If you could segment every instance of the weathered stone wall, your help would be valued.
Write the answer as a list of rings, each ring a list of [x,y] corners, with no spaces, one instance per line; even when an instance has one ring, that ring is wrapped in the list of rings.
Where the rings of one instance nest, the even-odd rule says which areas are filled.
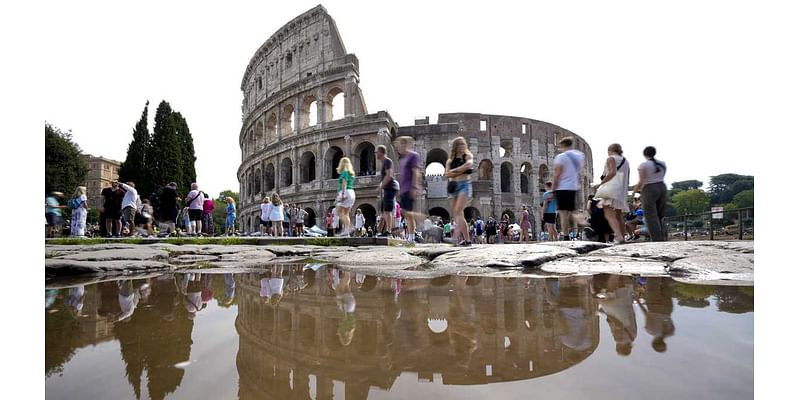
[[[538,215],[544,181],[551,179],[555,144],[561,137],[574,136],[578,141],[576,147],[587,155],[582,189],[579,193],[579,207],[583,207],[593,175],[591,149],[581,137],[556,125],[527,118],[467,113],[440,114],[437,124],[429,124],[428,118],[417,121],[418,125],[400,128],[386,111],[369,114],[359,86],[359,69],[357,56],[347,53],[335,23],[322,6],[317,6],[284,25],[261,46],[249,62],[241,84],[243,121],[239,137],[243,160],[236,174],[240,182],[239,229],[246,232],[257,231],[260,212],[259,205],[263,197],[277,191],[285,203],[299,205],[313,216],[306,223],[324,226],[326,212],[333,207],[337,186],[335,169],[342,155],[351,158],[358,177],[355,184],[356,208],[361,208],[370,224],[378,210],[379,163],[374,156],[374,149],[381,144],[388,147],[390,159],[398,160],[390,142],[398,135],[408,135],[416,138],[415,150],[421,154],[426,166],[433,162],[445,163],[452,139],[458,136],[467,138],[476,163],[473,178],[474,197],[469,209],[470,216],[499,217],[506,211],[516,221],[523,205],[529,206],[538,231]],[[434,178],[427,180],[429,197],[424,192],[418,200],[421,211],[448,215],[449,204],[442,192],[443,180]],[[343,96],[343,117],[334,120],[334,97]]]

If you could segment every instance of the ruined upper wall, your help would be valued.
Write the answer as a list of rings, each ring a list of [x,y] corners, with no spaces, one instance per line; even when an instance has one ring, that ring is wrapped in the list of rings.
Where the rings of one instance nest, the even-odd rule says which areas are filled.
[[[251,88],[261,94],[265,89],[269,93],[296,82],[312,74],[316,74],[345,62],[346,50],[335,23],[323,6],[318,5],[287,23],[273,34],[255,53],[248,64],[241,83],[241,89],[246,95]],[[342,59],[340,63],[335,63],[336,59]],[[262,82],[258,83],[260,77]]]

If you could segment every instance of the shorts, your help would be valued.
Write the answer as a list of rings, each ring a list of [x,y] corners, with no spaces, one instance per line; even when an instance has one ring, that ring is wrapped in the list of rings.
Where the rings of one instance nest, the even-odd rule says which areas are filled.
[[[104,210],[104,215],[105,219],[119,219],[121,215],[121,211],[117,208],[107,207]]]
[[[263,226],[269,227],[270,223],[270,221],[266,220],[260,219],[260,225]]]
[[[348,189],[344,191],[345,196],[341,200],[341,194],[337,194],[337,207],[348,208],[352,208],[355,202],[355,193],[353,189]]]
[[[122,209],[122,216],[124,221],[127,222],[134,222],[135,220],[136,210],[132,207],[129,206]]]
[[[400,198],[399,202],[401,209],[407,211],[412,211],[413,213],[414,207],[414,198],[412,197],[410,192],[400,193]]]
[[[549,224],[556,224],[556,213],[544,213],[543,215],[543,219],[544,223]]]
[[[381,204],[381,212],[393,212],[395,209],[395,204],[396,190],[389,188],[384,188],[383,193]]]
[[[61,216],[51,213],[46,213],[46,219],[49,226],[59,226],[63,225],[63,219]]]
[[[202,221],[203,211],[202,209],[188,209],[190,221]]]
[[[577,191],[573,190],[556,190],[555,192],[557,203],[557,207],[559,211],[575,211],[575,206]]]
[[[473,195],[472,185],[470,180],[463,180],[461,181],[456,181],[456,187],[453,193],[448,194],[448,198],[456,198],[463,192],[469,200]]]

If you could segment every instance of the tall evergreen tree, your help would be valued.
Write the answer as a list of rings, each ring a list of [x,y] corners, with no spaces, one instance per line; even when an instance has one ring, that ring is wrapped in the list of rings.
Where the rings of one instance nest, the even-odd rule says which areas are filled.
[[[184,187],[189,187],[191,183],[196,182],[196,176],[195,165],[196,157],[195,155],[193,141],[190,130],[186,121],[180,112],[173,111],[172,115],[181,149],[182,171],[182,181],[178,183]]]
[[[149,193],[154,188],[154,184],[151,180],[148,167],[151,136],[147,126],[148,111],[149,101],[147,101],[140,119],[136,124],[133,130],[133,138],[128,148],[126,160],[121,164],[119,171],[119,179],[124,182],[133,181],[142,193]]]
[[[173,181],[179,184],[178,190],[185,193],[188,188],[184,186],[183,169],[182,148],[179,139],[172,110],[170,106],[166,101],[162,101],[158,106],[155,117],[155,122],[151,144],[149,167],[152,175],[152,181],[154,185],[162,185]]]
[[[45,195],[53,191],[60,191],[70,198],[78,186],[85,185],[88,172],[88,164],[82,154],[80,147],[72,141],[72,136],[70,132],[63,132],[45,121]]]

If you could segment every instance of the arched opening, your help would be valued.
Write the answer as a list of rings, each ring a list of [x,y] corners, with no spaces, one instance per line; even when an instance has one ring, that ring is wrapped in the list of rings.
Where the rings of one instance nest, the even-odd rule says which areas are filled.
[[[259,167],[259,169],[257,169],[255,173],[254,186],[254,193],[256,197],[260,197],[262,190],[262,184],[263,180],[262,171]]]
[[[307,227],[313,227],[315,224],[316,226],[317,218],[316,214],[313,208],[308,207],[304,208],[306,215],[304,221],[304,225]]]
[[[531,164],[527,162],[522,164],[520,171],[520,181],[521,193],[531,193],[530,188],[531,179],[530,178],[533,172],[533,168]]]
[[[264,138],[264,126],[260,119],[256,126],[254,133],[254,146],[255,144],[254,150],[256,151],[264,147],[265,143]]]
[[[465,218],[468,222],[479,217],[480,217],[480,212],[477,208],[473,207],[469,206],[471,207],[466,207],[463,212],[464,212],[464,216]]]
[[[311,108],[312,104],[316,104],[316,98],[310,95],[303,98],[301,105],[299,117],[300,117],[300,130],[316,124],[316,116],[314,115],[316,111],[316,105],[313,114]],[[314,120],[314,124],[311,124],[312,116]]]
[[[327,97],[327,103],[329,106],[326,110],[326,116],[328,121],[332,121],[344,118],[344,94],[342,89],[338,87],[334,87],[328,92]]]
[[[309,115],[308,126],[316,126],[318,123],[318,101],[315,100],[310,104],[309,109]]]
[[[271,191],[275,190],[275,167],[273,163],[269,163],[265,170],[265,191]]]
[[[545,187],[545,183],[549,181],[549,170],[546,164],[541,164],[539,168],[539,191],[542,193],[546,191]]]
[[[248,132],[247,139],[247,146],[248,154],[252,154],[254,151],[255,146],[254,145],[254,133],[252,129]]]
[[[356,148],[353,164],[357,176],[361,176],[374,175],[376,171],[376,164],[375,147],[372,143],[366,142],[361,142]]]
[[[448,158],[448,154],[443,149],[436,148],[429,151],[426,156],[426,163],[425,176],[439,176],[444,174],[445,170],[445,166]]]
[[[281,183],[281,187],[287,187],[293,184],[292,170],[292,161],[288,158],[284,158],[281,163],[280,167]]]
[[[267,129],[266,133],[267,137],[267,142],[270,143],[274,142],[277,138],[277,118],[275,113],[271,113],[267,121]]]
[[[440,217],[443,223],[445,223],[450,220],[450,216],[448,211],[445,209],[441,207],[434,207],[429,210],[428,213],[431,216],[436,216]]]
[[[501,142],[500,147],[498,150],[501,158],[502,157],[511,157],[513,154],[513,140],[511,139],[501,139]]]
[[[340,148],[336,146],[331,146],[327,151],[325,157],[325,164],[328,168],[326,175],[329,179],[338,179],[339,175],[336,171],[340,161],[343,156],[343,152]]]
[[[493,180],[493,165],[491,161],[487,159],[485,159],[480,162],[478,169],[478,180]]]
[[[305,183],[313,181],[317,178],[315,176],[316,172],[316,162],[315,157],[313,153],[308,151],[301,156],[300,165],[300,183]]]
[[[512,177],[513,167],[510,162],[505,162],[501,164],[501,193],[510,193],[512,188]]]
[[[374,227],[376,222],[376,217],[377,213],[375,208],[371,204],[365,203],[357,207],[357,209],[360,209],[364,217],[365,223],[365,227],[372,226]]]
[[[288,136],[294,132],[294,116],[295,110],[293,104],[286,104],[283,108],[282,112],[281,123],[281,134]]]
[[[509,223],[514,223],[515,221],[515,217],[514,212],[509,209],[505,209],[507,210],[503,211],[503,214],[508,216],[508,219]]]

